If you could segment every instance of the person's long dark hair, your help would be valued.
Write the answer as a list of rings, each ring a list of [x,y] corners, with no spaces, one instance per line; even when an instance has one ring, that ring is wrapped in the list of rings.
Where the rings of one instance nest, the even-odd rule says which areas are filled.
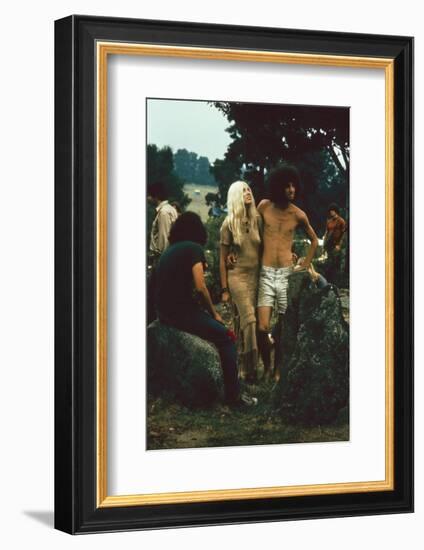
[[[200,218],[196,213],[188,211],[181,214],[174,223],[170,231],[169,240],[170,245],[183,241],[191,241],[203,246],[207,243],[207,232],[205,227]]]

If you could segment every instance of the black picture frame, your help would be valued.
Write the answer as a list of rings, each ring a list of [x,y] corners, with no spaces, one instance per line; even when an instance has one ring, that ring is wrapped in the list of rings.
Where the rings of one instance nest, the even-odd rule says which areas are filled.
[[[413,511],[413,39],[409,37],[234,26],[82,16],[73,15],[55,22],[55,527],[71,534],[140,529],[257,522],[407,512]],[[96,50],[95,45],[98,40],[265,51],[394,59],[394,318],[394,490],[385,491],[187,503],[132,506],[99,507],[97,503],[96,438],[96,202]]]

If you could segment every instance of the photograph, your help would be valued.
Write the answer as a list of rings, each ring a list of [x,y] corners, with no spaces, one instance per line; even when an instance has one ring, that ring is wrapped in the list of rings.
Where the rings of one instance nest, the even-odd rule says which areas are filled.
[[[146,446],[148,450],[349,441],[349,256],[350,107],[164,98],[146,98],[146,303],[147,347]]]
[[[413,508],[412,336],[412,142],[413,38],[402,36],[170,21],[71,15],[55,22],[55,528],[71,534],[411,512]]]
[[[92,0],[86,3],[20,0],[3,4],[1,114],[1,282],[2,341],[0,347],[1,383],[1,547],[7,550],[133,550],[260,550],[265,543],[294,550],[363,550],[376,545],[383,550],[416,550],[423,546],[424,497],[424,402],[418,397],[424,382],[424,256],[420,251],[424,236],[424,183],[424,163],[420,162],[424,133],[417,120],[424,120],[424,26],[420,2],[382,3],[359,0],[337,7],[333,1],[274,2]]]

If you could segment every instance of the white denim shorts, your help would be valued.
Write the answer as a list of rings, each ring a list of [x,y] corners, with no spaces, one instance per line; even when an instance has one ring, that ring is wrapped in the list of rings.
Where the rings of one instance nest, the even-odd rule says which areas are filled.
[[[278,268],[262,266],[259,278],[258,301],[258,307],[267,306],[277,309],[278,313],[283,314],[286,312],[287,306],[287,299],[288,277],[293,271],[293,266]]]

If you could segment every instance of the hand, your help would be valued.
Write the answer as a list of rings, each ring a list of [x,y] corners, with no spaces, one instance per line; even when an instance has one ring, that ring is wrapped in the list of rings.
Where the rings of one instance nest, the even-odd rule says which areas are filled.
[[[295,266],[293,271],[296,272],[303,271],[307,269],[307,267],[303,264],[299,265],[297,265]]]
[[[230,301],[231,301],[231,296],[229,292],[227,291],[226,291],[222,293],[221,300],[222,302],[226,303]]]
[[[228,254],[226,260],[226,265],[227,269],[233,269],[235,265],[237,262],[237,257],[235,253],[233,252],[232,252]]]
[[[222,324],[224,324],[224,322],[222,318],[218,312],[215,312],[214,317],[215,320]]]
[[[335,248],[336,251],[340,251],[341,250],[341,246],[340,245],[336,245]]]

